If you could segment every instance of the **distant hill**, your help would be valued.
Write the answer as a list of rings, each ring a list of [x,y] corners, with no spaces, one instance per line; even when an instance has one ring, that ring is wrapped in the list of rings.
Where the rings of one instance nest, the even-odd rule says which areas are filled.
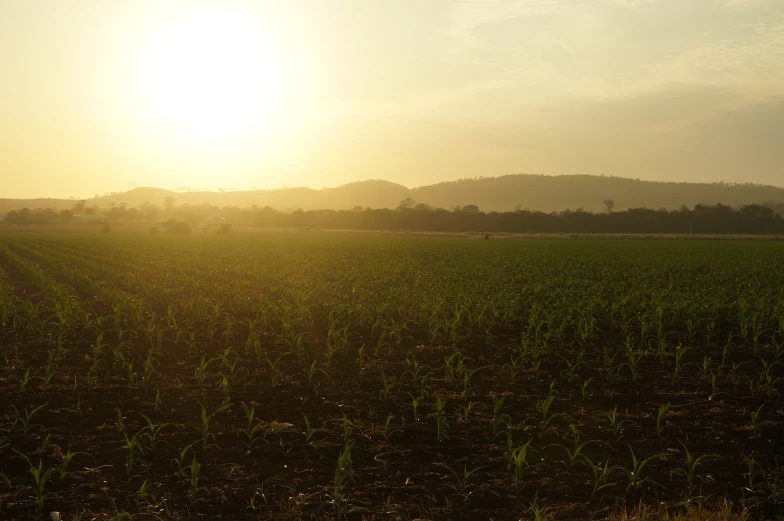
[[[677,209],[683,205],[712,204],[720,203],[731,206],[769,202],[784,203],[784,188],[771,186],[743,184],[671,183],[599,176],[553,176],[521,174],[447,182],[410,189],[401,185],[381,180],[368,180],[325,189],[289,188],[277,190],[179,193],[156,188],[141,188],[85,200],[88,206],[97,205],[103,208],[124,203],[129,207],[138,207],[146,202],[162,206],[167,196],[176,199],[176,205],[208,205],[247,207],[254,205],[261,207],[267,206],[284,211],[288,209],[351,209],[356,206],[376,208],[395,208],[403,199],[412,198],[417,202],[448,209],[455,206],[476,205],[483,211],[509,211],[519,205],[523,209],[547,212],[581,208],[586,211],[601,211],[605,209],[604,200],[614,200],[616,210],[639,207]],[[76,201],[65,199],[0,199],[0,214],[19,208],[71,208]]]

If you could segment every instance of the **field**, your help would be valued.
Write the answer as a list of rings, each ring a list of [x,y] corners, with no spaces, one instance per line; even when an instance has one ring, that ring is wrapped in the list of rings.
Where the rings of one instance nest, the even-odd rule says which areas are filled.
[[[42,519],[59,510],[63,519],[478,519],[604,519],[641,503],[678,513],[698,503],[770,520],[783,513],[784,487],[784,245],[771,241],[488,241],[448,239],[261,235],[240,237],[6,233],[0,241],[0,519]]]

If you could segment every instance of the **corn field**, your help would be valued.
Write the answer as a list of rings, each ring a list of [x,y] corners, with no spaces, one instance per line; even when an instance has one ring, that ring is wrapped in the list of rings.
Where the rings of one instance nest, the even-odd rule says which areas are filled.
[[[481,241],[300,236],[224,237],[9,233],[0,236],[0,519],[51,519],[54,511],[64,520],[133,519],[605,519],[622,509],[650,505],[676,512],[718,501],[729,511],[771,520],[784,512],[784,245],[770,241]]]

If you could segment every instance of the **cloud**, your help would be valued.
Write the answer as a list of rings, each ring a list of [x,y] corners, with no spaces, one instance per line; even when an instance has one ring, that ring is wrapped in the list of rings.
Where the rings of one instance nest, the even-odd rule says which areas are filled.
[[[533,16],[541,16],[571,13],[583,3],[576,0],[463,0],[453,4],[448,13],[449,23],[445,34],[454,38],[464,47],[473,47],[483,45],[483,41],[474,35],[474,31],[479,27],[501,21]]]
[[[615,3],[622,6],[638,7],[639,6],[645,4],[653,3],[656,0],[614,0]]]
[[[724,6],[731,8],[748,8],[758,6],[763,4],[767,2],[767,0],[724,0]]]

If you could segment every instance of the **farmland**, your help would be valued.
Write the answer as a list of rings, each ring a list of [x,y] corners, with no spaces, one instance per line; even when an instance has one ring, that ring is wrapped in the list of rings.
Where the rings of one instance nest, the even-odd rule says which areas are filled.
[[[784,491],[784,245],[771,241],[490,241],[316,236],[190,237],[43,233],[0,236],[0,519],[34,519],[59,510],[65,519],[273,519],[546,519],[601,519],[642,502],[677,510],[695,502],[721,503],[766,519],[781,514]]]

